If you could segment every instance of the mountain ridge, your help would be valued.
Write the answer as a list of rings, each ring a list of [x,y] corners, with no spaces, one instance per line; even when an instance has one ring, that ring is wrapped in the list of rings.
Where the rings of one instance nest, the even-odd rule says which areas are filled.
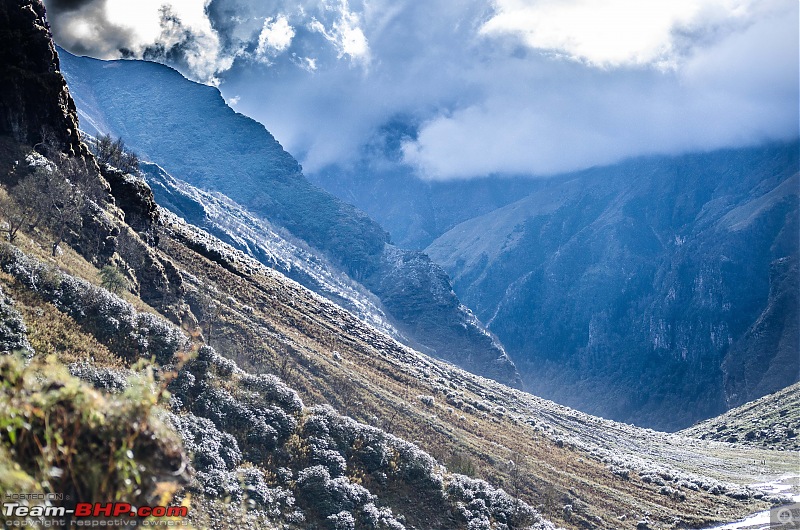
[[[64,51],[62,65],[83,117],[93,115],[92,122],[108,124],[113,134],[121,137],[146,160],[156,162],[171,174],[195,186],[220,192],[237,202],[253,214],[283,228],[321,252],[351,278],[376,295],[393,319],[393,324],[415,347],[517,386],[521,384],[517,370],[498,341],[486,333],[479,321],[453,295],[437,296],[438,290],[452,291],[446,274],[419,253],[407,252],[399,259],[396,250],[388,246],[389,235],[365,214],[311,184],[302,174],[300,165],[280,145],[263,125],[228,108],[217,89],[186,81],[179,73],[160,64],[137,61],[103,61],[76,57]],[[214,119],[214,129],[204,126],[208,119]],[[393,281],[384,281],[389,273]]]

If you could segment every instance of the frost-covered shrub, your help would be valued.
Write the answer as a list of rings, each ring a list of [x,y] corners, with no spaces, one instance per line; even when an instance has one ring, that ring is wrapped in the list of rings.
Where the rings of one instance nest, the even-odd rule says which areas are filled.
[[[120,370],[108,368],[98,367],[91,363],[87,362],[69,364],[69,371],[71,375],[80,379],[90,384],[95,388],[106,392],[117,393],[123,391],[127,386],[127,381],[126,374]]]
[[[641,475],[642,480],[646,483],[650,483],[654,484],[658,486],[664,486],[667,484],[664,480],[660,475],[653,473],[646,473]]]
[[[183,439],[186,449],[193,457],[193,465],[199,471],[222,470],[231,471],[242,462],[242,454],[234,437],[228,433],[218,430],[210,420],[190,414],[180,415],[170,414],[169,419]]]
[[[405,530],[405,526],[395,518],[390,508],[384,507],[379,508],[373,503],[368,503],[362,508],[360,520],[364,527],[369,530]]]
[[[624,467],[613,465],[614,466],[609,466],[609,468],[613,474],[627,480],[630,478],[630,470]]]
[[[260,419],[264,422],[276,432],[276,443],[280,444],[284,443],[297,427],[297,420],[291,415],[286,413],[283,409],[273,405],[267,407],[256,412]]]
[[[330,474],[324,466],[316,465],[300,471],[297,482],[297,487],[302,494],[305,502],[310,508],[323,516],[327,516],[344,511],[351,511],[358,507],[363,506],[375,500],[374,496],[362,486],[350,482],[348,478],[344,477],[331,478]]]
[[[496,489],[482,480],[474,479],[461,475],[453,475],[445,491],[449,499],[455,501],[457,508],[456,515],[465,520],[469,528],[490,528],[489,523],[493,521],[513,528],[524,527],[528,525],[541,529],[554,528],[551,524],[543,520],[539,514],[530,506],[510,496],[502,490]]]
[[[264,510],[272,517],[278,517],[283,513],[293,508],[295,500],[293,494],[289,491],[280,487],[275,488],[271,488],[267,485],[263,473],[259,470],[251,466],[243,467],[239,468],[238,472],[239,480],[243,485],[245,494],[251,503],[260,507]]]
[[[235,473],[218,469],[212,469],[207,472],[197,472],[197,478],[203,488],[203,493],[213,498],[229,499],[233,502],[238,503],[242,498],[243,492],[237,476]]]
[[[77,321],[85,330],[93,335],[115,353],[129,360],[154,356],[162,364],[169,362],[176,351],[185,345],[188,339],[179,329],[157,316],[147,313],[138,313],[133,306],[114,294],[86,281],[56,270],[24,254],[16,248],[5,245],[0,252],[0,266],[2,270],[12,275],[21,283],[38,294]]]
[[[326,518],[328,526],[331,530],[355,530],[355,520],[352,514],[346,511],[342,511],[338,513],[331,515]]]
[[[163,319],[149,313],[139,313],[136,318],[135,323],[135,332],[144,339],[141,343],[142,349],[142,354],[149,354],[155,356],[156,361],[162,364],[166,364],[171,360],[174,353],[184,346],[187,340],[186,336],[177,328]]]
[[[404,480],[421,487],[433,490],[440,490],[442,486],[442,476],[436,472],[437,464],[433,458],[413,444],[398,439],[394,449],[400,454],[400,464],[399,468]]]
[[[345,458],[337,451],[332,449],[328,449],[324,440],[315,437],[308,440],[309,454],[309,459],[310,463],[324,466],[333,477],[343,476],[346,471],[347,467]]]
[[[297,426],[297,420],[281,408],[273,405],[264,407],[251,405],[248,400],[254,396],[245,395],[236,397],[227,391],[206,382],[190,404],[192,412],[212,421],[217,428],[234,434],[250,460],[260,462],[267,458],[270,452],[283,444],[294,432]]]
[[[435,460],[415,445],[388,434],[374,427],[358,423],[350,418],[338,415],[330,406],[323,405],[311,408],[301,431],[303,436],[319,450],[329,449],[338,451],[348,463],[353,461],[370,473],[387,472],[394,478],[413,484],[416,488],[426,491],[436,491],[442,489],[442,478]],[[397,466],[390,469],[387,463],[394,458]]]
[[[14,301],[9,297],[0,288],[0,352],[4,353],[8,353],[20,351],[28,356],[33,354],[33,349],[30,344],[27,337],[27,329],[21,315],[14,307]]]
[[[428,407],[433,407],[435,403],[435,399],[433,396],[427,395],[421,395],[417,396],[418,400]]]
[[[243,388],[255,391],[266,401],[276,403],[288,411],[295,413],[301,411],[303,407],[303,403],[296,392],[283,383],[280,379],[273,375],[262,374],[257,376],[246,374],[241,377],[241,384]]]

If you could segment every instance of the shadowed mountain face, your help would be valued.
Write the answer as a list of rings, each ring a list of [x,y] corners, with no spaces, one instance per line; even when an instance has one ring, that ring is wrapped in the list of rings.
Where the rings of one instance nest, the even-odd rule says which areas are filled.
[[[378,297],[396,329],[417,349],[444,358],[477,373],[519,387],[519,374],[501,346],[459,301],[442,269],[419,252],[402,251],[388,244],[389,235],[363,212],[311,184],[303,175],[299,165],[261,124],[236,112],[226,105],[217,89],[188,81],[177,72],[163,65],[139,61],[103,61],[79,58],[61,50],[63,68],[85,130],[90,133],[108,133],[120,137],[143,158],[157,163],[173,176],[200,188],[222,193],[255,217],[285,229],[321,254],[330,263]],[[175,202],[170,204],[179,215],[186,215]],[[263,260],[268,265],[276,265],[271,259]]]
[[[69,96],[65,81],[59,72],[59,59],[44,19],[44,6],[39,3],[21,3],[8,1],[7,9],[0,12],[0,42],[4,43],[0,49],[0,103],[0,135],[7,135],[19,142],[35,145],[45,142],[54,144],[57,148],[73,155],[85,155],[85,149],[80,142],[74,102]]]
[[[439,238],[425,251],[451,274],[456,292],[504,343],[532,392],[606,417],[664,429],[681,428],[788,385],[800,379],[798,339],[798,143],[693,155],[645,158],[558,178],[517,202],[460,224]]]

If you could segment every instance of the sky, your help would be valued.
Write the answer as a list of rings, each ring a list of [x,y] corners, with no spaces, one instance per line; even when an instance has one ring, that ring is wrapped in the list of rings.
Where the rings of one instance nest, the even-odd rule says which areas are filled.
[[[383,156],[426,180],[462,179],[495,175],[546,176],[648,154],[674,154],[797,138],[800,118],[799,3],[795,0],[141,0],[44,0],[56,42],[71,52],[98,58],[143,58],[171,65],[193,80],[217,86],[231,107],[260,121],[302,163],[306,173],[323,172],[332,167],[352,167],[366,156]],[[378,153],[364,148],[392,135],[394,151]]]

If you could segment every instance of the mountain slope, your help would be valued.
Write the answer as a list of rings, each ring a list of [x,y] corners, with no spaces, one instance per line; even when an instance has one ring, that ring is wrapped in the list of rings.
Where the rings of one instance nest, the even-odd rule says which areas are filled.
[[[519,374],[501,346],[459,302],[442,270],[419,253],[404,253],[387,245],[388,234],[364,213],[310,184],[301,173],[301,168],[262,125],[234,111],[226,105],[217,89],[191,82],[166,66],[140,61],[102,61],[76,57],[64,52],[62,64],[83,121],[122,138],[141,156],[162,166],[167,172],[199,188],[220,192],[243,206],[254,215],[286,230],[323,253],[329,260],[378,297],[400,331],[414,347],[460,364],[468,369],[519,387]]]
[[[796,451],[800,450],[800,382],[786,388],[735,408],[722,415],[699,423],[680,433],[701,439],[728,441],[748,445]]]
[[[799,380],[797,317],[798,297],[798,144],[792,143],[677,157],[644,158],[558,178],[519,201],[456,226],[425,250],[452,275],[456,292],[501,339],[533,392],[599,415],[665,429],[681,428]]]
[[[255,217],[239,205],[223,195],[202,191],[169,175],[160,167],[151,163],[141,163],[140,168],[158,203],[190,223],[205,230],[221,240],[343,307],[360,318],[388,334],[406,341],[390,323],[377,298],[338,270],[319,253],[286,233],[280,234],[269,222]]]

